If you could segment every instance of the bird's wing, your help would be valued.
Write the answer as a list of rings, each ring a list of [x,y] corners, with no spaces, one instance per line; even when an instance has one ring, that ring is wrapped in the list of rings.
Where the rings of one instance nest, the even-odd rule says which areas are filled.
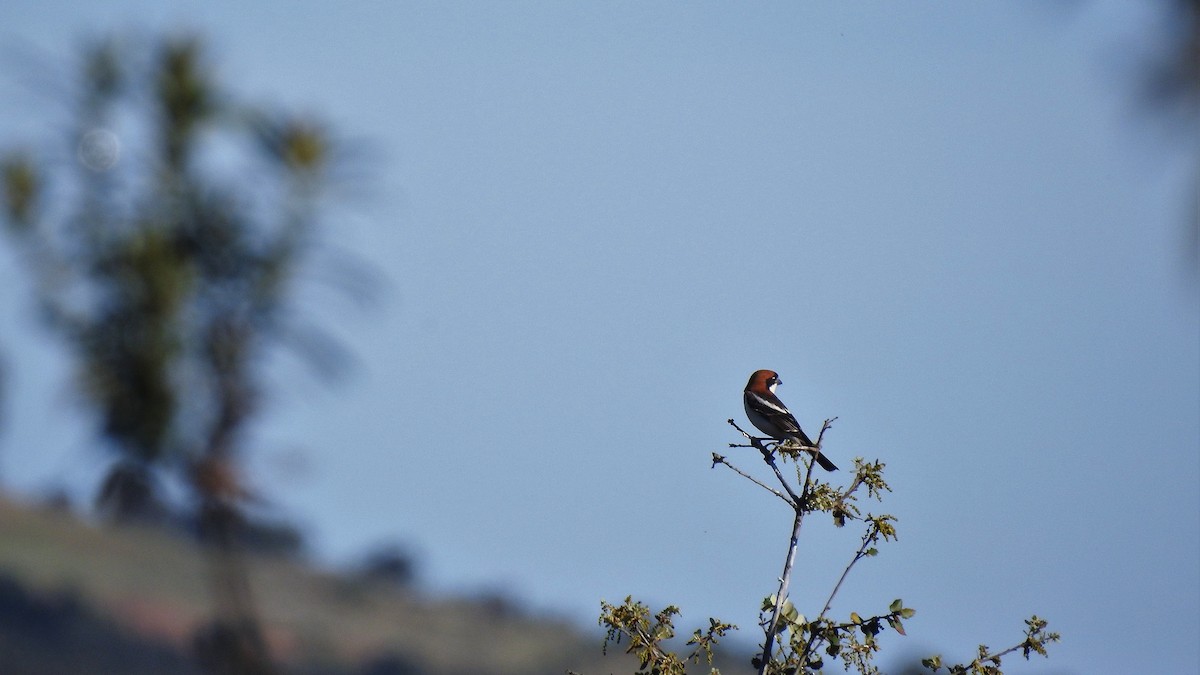
[[[805,446],[813,446],[813,443],[802,430],[794,416],[775,395],[764,395],[751,391],[745,391],[746,401],[760,414],[769,419],[783,432],[789,435],[795,435]]]

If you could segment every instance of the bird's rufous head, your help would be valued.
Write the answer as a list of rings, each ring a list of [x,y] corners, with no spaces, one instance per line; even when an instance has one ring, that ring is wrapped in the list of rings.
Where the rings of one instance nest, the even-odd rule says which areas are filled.
[[[754,388],[762,389],[766,389],[774,393],[776,386],[783,383],[774,370],[756,370],[751,376],[746,387],[747,390]]]

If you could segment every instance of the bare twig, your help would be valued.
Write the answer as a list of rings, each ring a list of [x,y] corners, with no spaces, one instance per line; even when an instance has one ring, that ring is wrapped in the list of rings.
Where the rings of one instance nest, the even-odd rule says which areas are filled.
[[[866,556],[866,551],[875,540],[875,536],[878,531],[878,526],[873,523],[863,537],[861,545],[850,562],[845,568],[826,601],[823,608],[818,616],[813,622],[814,627],[820,623],[831,607],[834,599],[851,570],[856,563]],[[809,654],[819,647],[821,638],[815,629],[811,634],[801,654],[802,661],[806,661]]]
[[[816,447],[820,449],[826,431],[832,427],[832,423],[838,419],[836,415],[835,417],[829,418],[824,421],[816,442]]]
[[[793,568],[798,545],[798,539],[803,519],[803,510],[797,507],[784,568],[780,581],[779,589],[775,595],[775,600],[770,621],[766,624],[764,646],[758,675],[765,675],[771,662],[781,613],[789,589],[791,573]]]
[[[728,424],[732,426],[739,431],[742,435],[748,439],[754,439],[754,437],[745,431],[737,424],[733,418],[729,418],[727,421]]]
[[[791,506],[796,506],[788,497],[779,491],[769,486],[731,464],[726,457],[713,452],[713,462],[712,466],[714,467],[718,464],[723,464],[742,476],[753,482],[781,499]]]
[[[793,501],[797,508],[801,508],[804,504],[803,497],[795,492],[791,485],[783,476],[775,461],[774,454],[772,451],[760,446],[759,448],[764,460],[770,467],[785,490]],[[805,485],[802,489],[802,494],[807,492],[807,479]],[[809,470],[811,475],[811,464]]]
[[[754,437],[738,426],[731,417],[727,422],[736,429],[746,438],[750,441],[750,445],[728,444],[732,447],[751,447],[758,450],[766,463],[770,466],[780,483],[791,499],[793,506],[801,504],[800,497],[783,476],[774,459],[774,448],[777,444],[773,442],[775,439]]]
[[[758,675],[765,675],[771,661],[775,643],[775,638],[778,633],[778,624],[783,605],[787,598],[798,545],[798,539],[806,510],[807,496],[809,491],[814,462],[809,462],[801,493],[798,497],[784,479],[774,462],[773,457],[768,457],[764,453],[764,457],[772,467],[778,477],[794,500],[795,516],[783,573],[780,578],[780,584],[776,594],[771,619],[767,624],[762,657]]]

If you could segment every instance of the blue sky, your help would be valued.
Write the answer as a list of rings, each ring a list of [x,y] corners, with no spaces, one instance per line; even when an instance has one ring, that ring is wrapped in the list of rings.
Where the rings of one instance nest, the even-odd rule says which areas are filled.
[[[315,113],[373,146],[368,198],[328,228],[327,240],[372,264],[387,280],[383,303],[364,310],[310,287],[302,299],[312,318],[341,337],[358,360],[349,378],[332,389],[285,357],[270,369],[274,395],[247,457],[258,486],[310,532],[319,559],[340,563],[383,541],[404,540],[418,553],[427,586],[440,591],[502,590],[530,606],[591,624],[600,599],[680,604],[687,626],[718,615],[752,635],[759,600],[774,590],[791,521],[780,503],[730,472],[709,469],[709,454],[738,439],[724,420],[742,417],[739,391],[755,368],[779,370],[782,397],[810,429],[837,415],[825,452],[845,468],[856,455],[885,460],[894,492],[878,510],[897,515],[901,540],[855,570],[834,610],[879,612],[896,596],[917,609],[907,637],[888,640],[893,654],[967,656],[977,644],[1015,644],[1028,614],[1044,615],[1066,638],[1047,661],[1013,665],[1012,672],[1100,673],[1197,671],[1200,618],[1200,331],[1195,270],[1186,256],[1187,181],[1198,143],[1147,110],[1138,88],[1161,36],[1153,6],[1117,2],[924,4],[536,3],[119,2],[6,2],[0,9],[0,41],[65,62],[81,39],[100,31],[195,30],[206,36],[223,81],[250,99]],[[0,481],[24,495],[61,483],[86,495],[105,461],[71,398],[65,356],[38,329],[11,252],[0,271],[9,403],[0,448]],[[857,532],[814,520],[805,527],[795,601],[814,614],[859,541]],[[4,143],[50,136],[40,103],[5,58],[0,136]],[[753,457],[729,453],[745,469],[759,470]]]

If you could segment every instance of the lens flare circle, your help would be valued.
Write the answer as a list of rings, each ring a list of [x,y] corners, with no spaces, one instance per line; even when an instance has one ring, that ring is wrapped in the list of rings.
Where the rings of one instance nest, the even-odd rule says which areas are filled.
[[[115,166],[120,157],[120,140],[111,130],[98,128],[87,132],[81,137],[78,147],[78,158],[81,164],[93,171],[100,172],[109,170]]]

